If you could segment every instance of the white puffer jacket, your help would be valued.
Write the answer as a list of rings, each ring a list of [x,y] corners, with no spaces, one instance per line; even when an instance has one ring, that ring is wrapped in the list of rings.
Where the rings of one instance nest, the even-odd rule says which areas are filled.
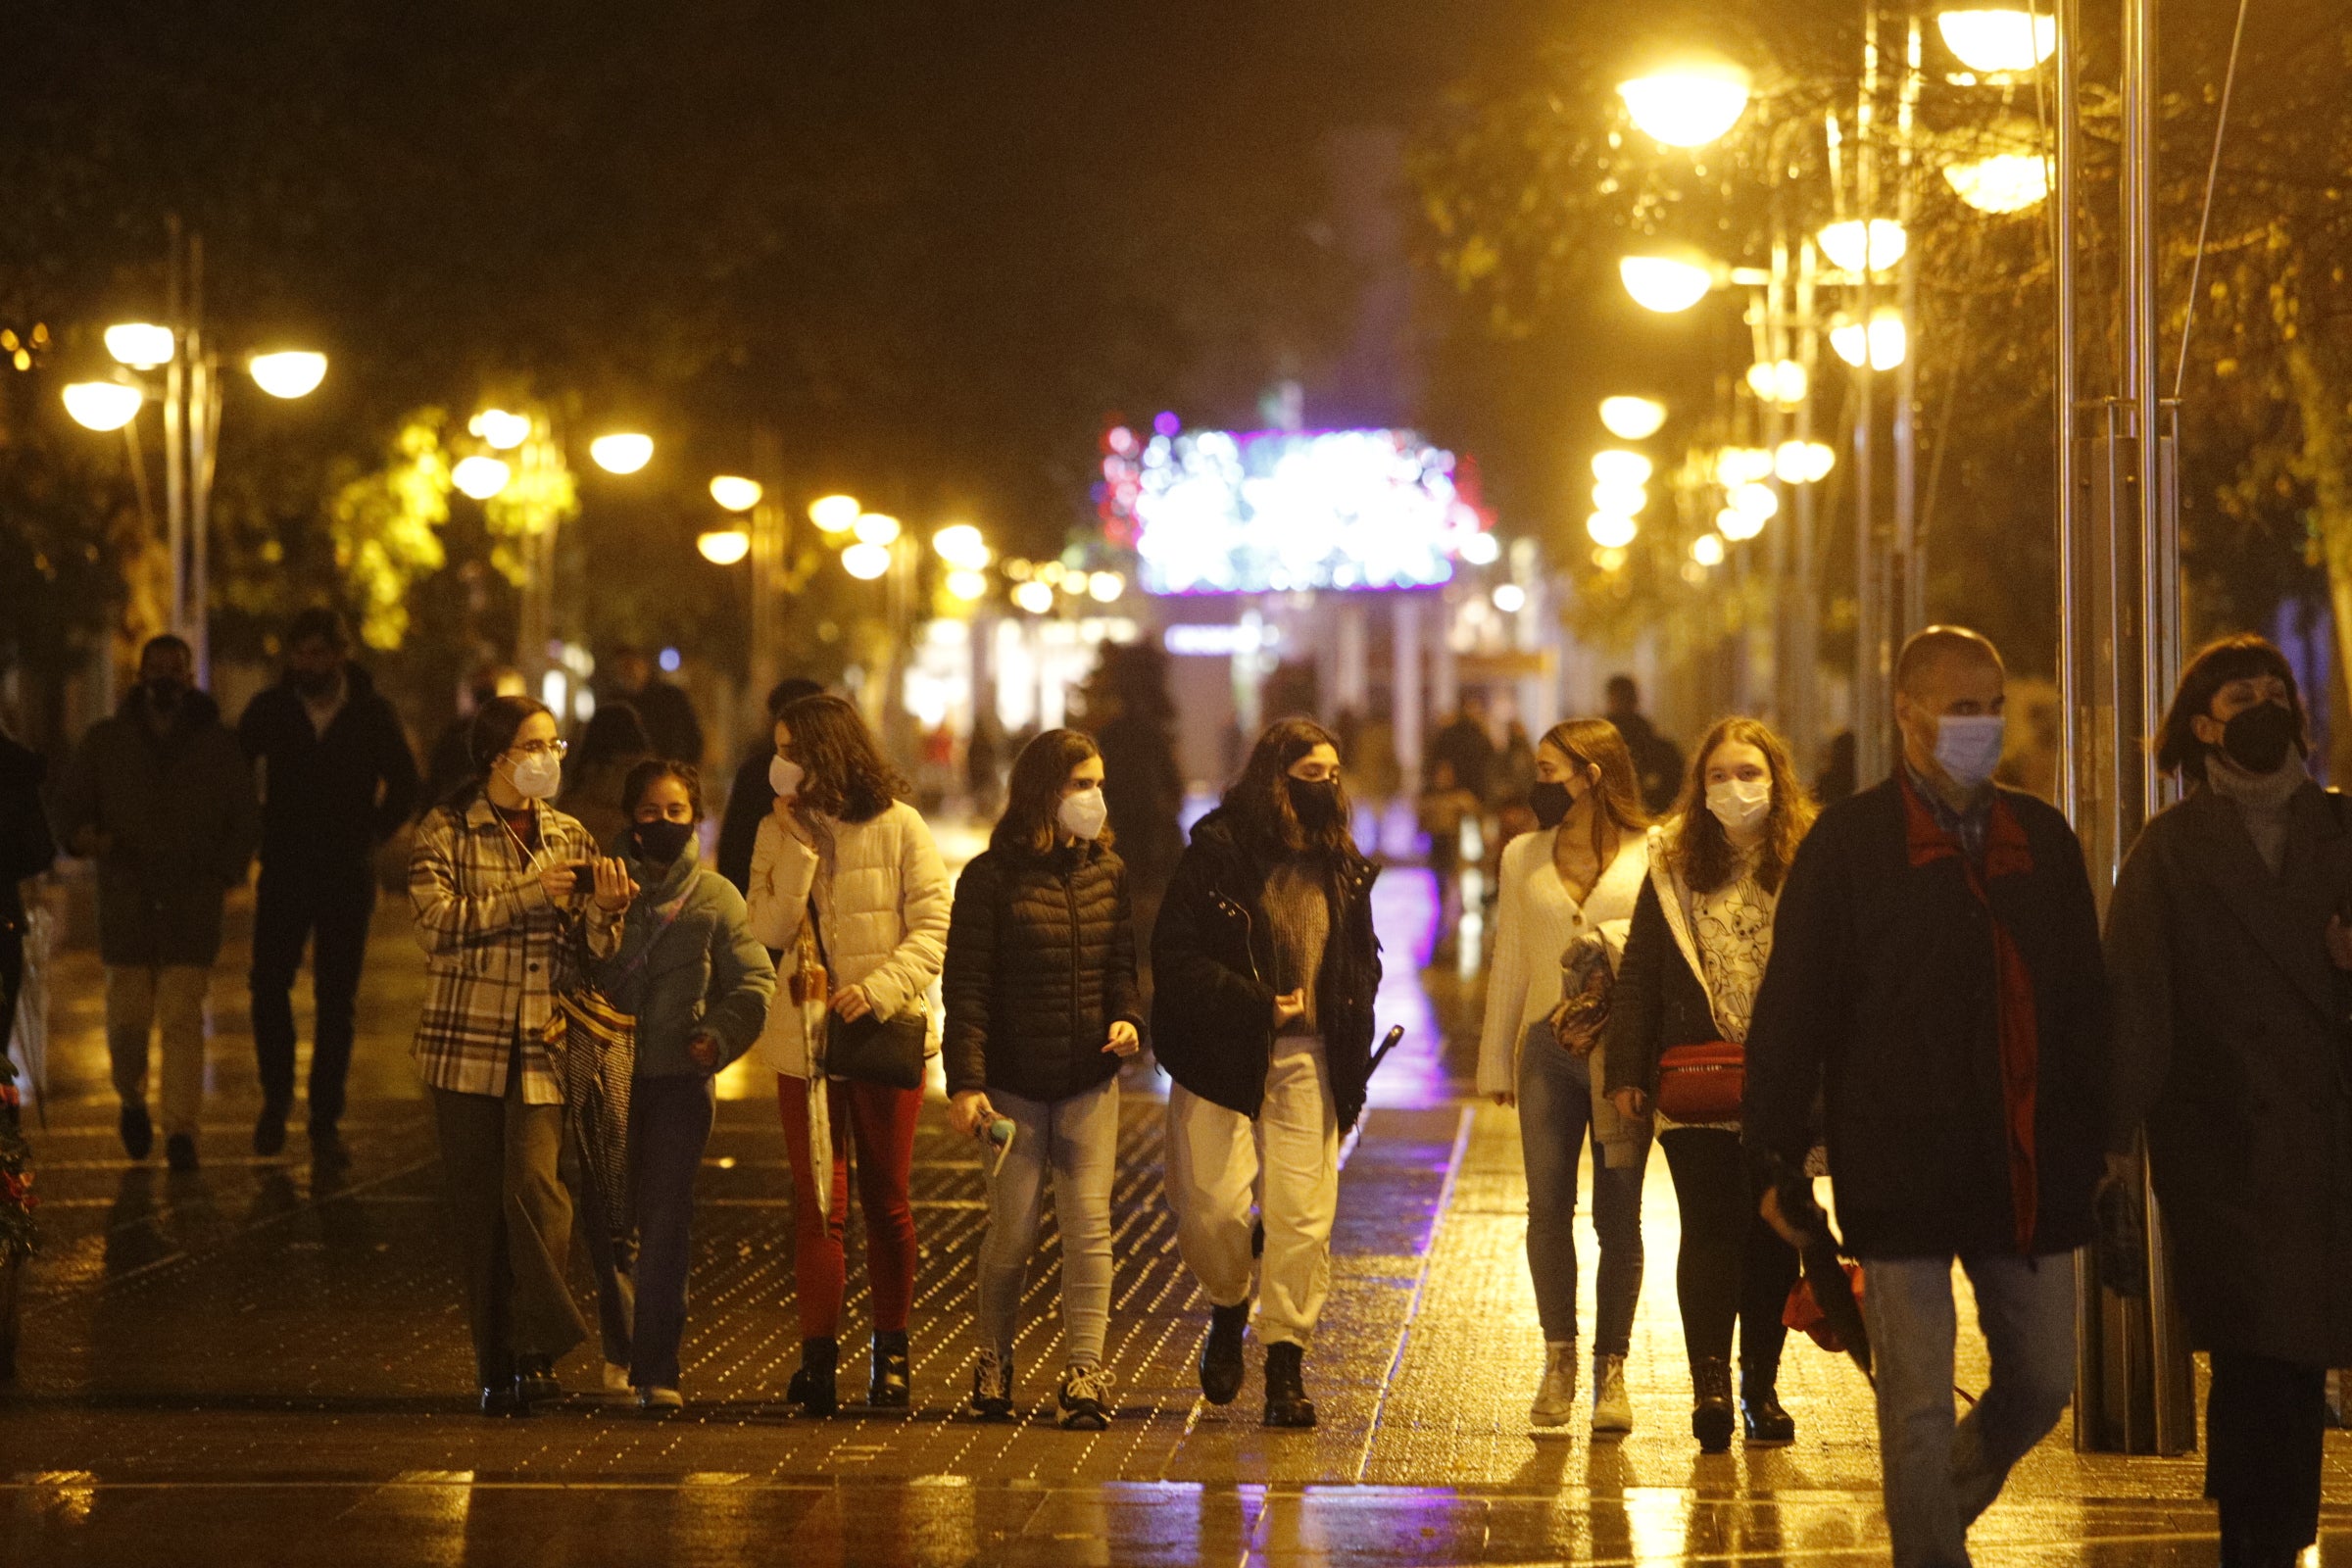
[[[921,1008],[929,1020],[928,1054],[938,1052],[943,1011],[939,991],[954,890],[929,827],[910,806],[899,802],[865,823],[820,822],[814,848],[787,833],[771,815],[760,823],[747,901],[751,931],[764,946],[784,953],[786,976],[813,894],[833,986],[861,985],[878,1015],[890,1019]],[[808,1077],[809,1034],[822,1026],[823,1003],[791,1005],[782,984],[756,1050],[762,1062],[787,1076]]]

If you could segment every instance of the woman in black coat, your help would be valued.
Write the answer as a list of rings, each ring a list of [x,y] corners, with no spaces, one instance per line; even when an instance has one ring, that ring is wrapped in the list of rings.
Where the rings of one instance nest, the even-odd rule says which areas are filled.
[[[2188,797],[2148,823],[2126,861],[2110,909],[2106,947],[2114,1008],[2114,1177],[2141,1125],[2194,1347],[2210,1352],[2206,1494],[2219,1502],[2225,1565],[2289,1565],[2317,1536],[2326,1369],[2352,1363],[2352,1089],[2348,1091],[2344,916],[2352,905],[2352,840],[2339,800],[2321,790],[2305,769],[2304,716],[2294,673],[2281,655],[2259,637],[2237,636],[2207,647],[2185,670],[2158,740],[2158,765],[2184,777]]]
[[[1358,1119],[1365,1096],[1380,966],[1369,903],[1375,870],[1353,845],[1335,738],[1311,720],[1286,719],[1268,728],[1220,808],[1200,821],[1175,870],[1153,933],[1153,1050],[1174,1081],[1168,1102],[1166,1190],[1178,1220],[1179,1249],[1212,1303],[1213,1321],[1200,1363],[1202,1392],[1212,1403],[1229,1403],[1240,1390],[1251,1270],[1253,1195],[1261,1207],[1264,1237],[1258,1332],[1266,1344],[1266,1425],[1312,1427],[1316,1413],[1302,1387],[1301,1356],[1328,1293],[1339,1137]]]
[[[1011,1142],[990,1154],[989,1221],[979,1260],[978,1326],[981,1343],[968,1411],[978,1419],[1007,1420],[1013,1412],[1012,1348],[1018,1304],[1036,1247],[1044,1188],[1050,1172],[1062,1252],[1061,1307],[1068,1354],[1057,1400],[1064,1429],[1102,1431],[1111,1414],[1111,1374],[1102,1365],[1113,1273],[1110,1210],[1119,1126],[1118,1068],[1139,1050],[1142,1014],[1126,870],[1109,844],[1102,757],[1089,736],[1057,728],[1026,745],[1011,771],[1007,807],[987,851],[972,860],[957,883],[943,973],[947,1019],[943,1049],[955,1129],[970,1137],[1008,1122]]]

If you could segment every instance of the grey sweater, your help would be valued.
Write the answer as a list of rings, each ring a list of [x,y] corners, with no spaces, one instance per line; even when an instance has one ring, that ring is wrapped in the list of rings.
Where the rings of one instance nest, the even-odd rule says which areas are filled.
[[[2310,776],[2303,759],[2295,756],[2271,775],[2257,775],[2240,768],[2216,751],[2206,759],[2206,779],[2216,792],[2235,805],[2263,862],[2276,876],[2282,868],[2288,831],[2290,801]]]
[[[1279,971],[1273,982],[1278,994],[1303,990],[1306,1011],[1280,1030],[1284,1036],[1310,1036],[1319,1032],[1316,988],[1330,928],[1330,909],[1325,883],[1310,864],[1293,859],[1278,867],[1267,880],[1263,898],[1271,925]]]

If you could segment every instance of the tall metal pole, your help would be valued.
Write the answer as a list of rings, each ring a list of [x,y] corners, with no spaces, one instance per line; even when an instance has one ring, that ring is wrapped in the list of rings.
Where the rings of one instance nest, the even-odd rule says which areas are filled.
[[[1816,482],[1795,486],[1793,513],[1795,570],[1795,614],[1790,656],[1794,677],[1794,700],[1789,717],[1792,741],[1808,768],[1821,765],[1818,637],[1821,617]],[[1808,393],[1795,412],[1793,436],[1810,450],[1814,437],[1815,382],[1819,372],[1819,337],[1817,312],[1818,252],[1809,235],[1798,244],[1795,284],[1796,361],[1805,370]]]
[[[166,470],[167,544],[170,558],[170,601],[167,612],[171,631],[184,638],[188,636],[186,552],[187,520],[186,414],[187,367],[191,342],[184,312],[183,238],[179,220],[174,214],[168,219],[167,311],[174,341],[172,358],[166,368],[166,393],[163,412]]]
[[[215,469],[215,435],[220,399],[216,365],[204,340],[204,246],[201,234],[188,239],[186,357],[188,503],[188,599],[189,633],[200,680],[209,684],[209,506]]]
[[[1925,561],[1917,531],[1917,450],[1915,426],[1920,327],[1917,248],[1907,245],[1899,267],[1897,304],[1907,340],[1905,354],[1895,371],[1892,439],[1894,471],[1892,571],[1896,589],[1892,597],[1890,645],[1896,645],[1925,624]],[[1897,219],[1908,236],[1917,217],[1914,170],[1915,114],[1922,86],[1923,40],[1921,17],[1913,10],[1907,24],[1906,59],[1897,118]]]
[[[2053,242],[2056,473],[2056,551],[2058,573],[2060,730],[2059,796],[2079,833],[2085,827],[2092,802],[2084,749],[2086,689],[2081,641],[2086,618],[2080,460],[2077,438],[2078,410],[2082,400],[2079,371],[2077,204],[2081,155],[2078,83],[2080,41],[2079,0],[2055,0],[2055,156]]]
[[[1890,769],[1887,702],[1884,689],[1886,604],[1885,561],[1877,524],[1875,458],[1875,374],[1868,333],[1876,303],[1870,223],[1877,217],[1876,153],[1873,133],[1880,80],[1877,0],[1865,0],[1862,88],[1856,113],[1856,205],[1863,231],[1859,296],[1863,348],[1854,377],[1856,406],[1853,440],[1856,510],[1855,557],[1857,608],[1854,688],[1857,788],[1876,785]]]

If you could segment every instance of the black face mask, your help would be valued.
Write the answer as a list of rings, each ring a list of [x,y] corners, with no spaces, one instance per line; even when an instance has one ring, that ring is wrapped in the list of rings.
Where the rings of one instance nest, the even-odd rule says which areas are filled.
[[[681,854],[694,833],[694,823],[663,820],[637,823],[633,832],[640,859],[647,864],[664,865],[674,862]]]
[[[1338,818],[1338,792],[1336,784],[1330,781],[1312,781],[1292,777],[1285,781],[1293,810],[1302,827],[1311,833],[1319,833],[1330,827]]]
[[[1566,783],[1559,781],[1539,781],[1533,786],[1530,796],[1530,805],[1541,827],[1546,830],[1556,828],[1569,812],[1574,803]]]
[[[2221,750],[2232,763],[2252,774],[2265,775],[2278,772],[2300,738],[2294,711],[2282,705],[2267,701],[2234,714],[2225,725]]]

